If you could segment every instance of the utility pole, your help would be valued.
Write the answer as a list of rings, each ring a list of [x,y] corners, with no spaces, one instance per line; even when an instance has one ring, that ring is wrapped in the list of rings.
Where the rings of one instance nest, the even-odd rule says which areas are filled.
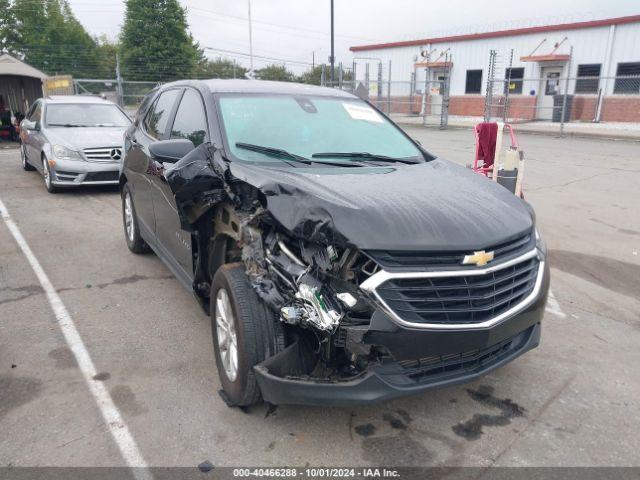
[[[312,51],[312,69],[316,68],[315,67],[315,51]]]
[[[331,4],[331,39],[330,74],[330,79],[333,84],[334,78],[334,60],[335,62],[334,53],[334,0],[330,0]]]
[[[116,92],[118,96],[118,104],[122,107],[124,107],[123,89],[122,78],[120,70],[120,66],[119,57],[118,53],[116,53]]]
[[[252,35],[252,31],[251,8],[251,0],[248,0],[248,12],[249,34],[249,42],[250,64],[250,73],[252,77],[253,75],[253,67],[254,69],[253,60],[253,56]]]

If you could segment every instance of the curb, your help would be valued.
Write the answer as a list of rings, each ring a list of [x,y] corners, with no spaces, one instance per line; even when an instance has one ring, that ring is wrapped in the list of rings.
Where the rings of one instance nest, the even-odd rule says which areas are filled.
[[[559,130],[551,131],[523,128],[521,125],[513,124],[515,132],[525,134],[546,136],[558,138],[567,138],[565,137],[617,141],[640,142],[640,133],[637,135],[629,135],[617,134],[609,131],[605,132],[585,132],[565,131],[561,137]],[[439,125],[424,125],[416,123],[396,121],[398,125],[438,130],[442,130]],[[450,129],[453,130],[471,130],[474,125],[448,125],[444,130]]]

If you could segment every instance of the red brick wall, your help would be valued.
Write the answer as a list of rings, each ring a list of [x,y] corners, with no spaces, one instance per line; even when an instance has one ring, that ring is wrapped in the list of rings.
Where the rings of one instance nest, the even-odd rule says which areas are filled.
[[[449,114],[453,115],[468,116],[484,116],[485,99],[484,96],[478,95],[462,95],[460,96],[451,96],[449,106]]]
[[[391,96],[391,113],[402,114],[419,114],[421,111],[422,99],[422,95],[415,95],[412,97],[408,96]],[[386,97],[377,102],[377,98],[371,100],[373,104],[377,106],[382,111],[387,113],[388,103]]]
[[[470,116],[484,116],[485,97],[481,95],[461,95],[459,96],[452,96],[450,100],[449,114],[453,115]],[[513,95],[509,97],[510,104],[509,117],[515,119],[523,119],[530,120],[535,118],[536,96],[524,95]],[[493,100],[492,115],[498,117],[502,115],[504,97],[500,96],[496,96]]]
[[[598,97],[594,95],[575,95],[573,99],[570,121],[577,121],[588,122],[592,121],[595,115]]]
[[[601,121],[606,122],[640,122],[640,95],[615,95],[604,97]],[[470,116],[484,116],[485,97],[481,95],[459,95],[450,97],[449,115]],[[525,95],[512,95],[508,98],[510,102],[509,115],[510,120],[534,120],[536,116],[536,110],[537,96]],[[597,102],[597,95],[576,95],[573,99],[571,114],[571,121],[591,122],[594,118]],[[406,114],[420,114],[422,103],[422,95],[414,95],[412,103],[409,96],[391,96],[391,113]],[[493,116],[498,117],[502,116],[502,104],[505,97],[499,96],[494,98]],[[387,102],[385,97],[378,106],[382,111],[387,112]],[[427,114],[430,114],[430,108],[429,99],[427,99]],[[374,98],[373,103],[377,103]]]
[[[612,96],[604,97],[601,117],[601,121],[605,122],[609,121],[614,122],[640,122],[640,96],[636,95],[616,95]]]
[[[508,116],[510,119],[533,120],[536,116],[536,110],[537,96],[527,95],[511,95],[509,98],[509,109]]]

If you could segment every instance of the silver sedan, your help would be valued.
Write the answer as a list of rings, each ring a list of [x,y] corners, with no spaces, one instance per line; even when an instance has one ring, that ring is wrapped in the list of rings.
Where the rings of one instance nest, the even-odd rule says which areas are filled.
[[[22,165],[25,170],[38,170],[43,176],[46,189],[51,193],[62,187],[73,187],[81,185],[100,185],[117,184],[122,156],[123,135],[131,122],[124,112],[115,104],[97,97],[73,96],[53,96],[40,99],[33,104],[22,123],[20,136]]]

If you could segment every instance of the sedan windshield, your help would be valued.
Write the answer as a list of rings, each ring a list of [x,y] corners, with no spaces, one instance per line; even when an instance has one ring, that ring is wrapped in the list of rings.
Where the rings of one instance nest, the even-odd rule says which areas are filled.
[[[130,121],[124,113],[115,105],[103,104],[48,104],[46,112],[46,124],[50,127],[125,127],[130,125]]]
[[[329,162],[333,164],[358,163],[362,165],[380,162],[388,163],[392,162],[415,163],[424,158],[418,148],[394,125],[363,101],[357,99],[283,95],[249,95],[237,96],[229,95],[220,97],[220,109],[228,144],[232,154],[239,159],[254,162],[277,162],[290,163],[291,158],[298,157],[297,165],[304,164],[306,159],[318,164]]]

